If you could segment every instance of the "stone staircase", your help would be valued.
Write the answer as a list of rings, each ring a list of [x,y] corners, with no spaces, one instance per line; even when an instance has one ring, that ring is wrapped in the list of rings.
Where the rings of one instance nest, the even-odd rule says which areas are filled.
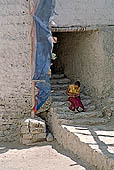
[[[66,89],[72,82],[62,74],[57,74],[52,76],[51,85],[52,83],[52,90],[51,94],[52,100],[52,106],[49,113],[48,118],[48,124],[50,127],[52,131],[54,136],[59,144],[60,144],[68,151],[76,155],[81,159],[88,163],[96,168],[96,170],[114,170],[114,137],[114,125],[113,120],[108,121],[110,120],[101,112],[103,111],[98,110],[94,102],[90,96],[85,96],[82,92],[81,94],[81,98],[83,103],[86,108],[86,112],[73,112],[68,109],[69,105],[68,98],[66,94]],[[113,103],[112,98],[111,98],[109,102]]]
[[[68,87],[68,85],[72,83],[71,80],[65,77],[64,74],[56,74],[52,76],[51,83],[52,90],[51,94],[52,102],[52,106],[57,115],[58,118],[60,123],[62,124],[69,125],[93,125],[104,124],[108,122],[108,119],[104,118],[102,112],[98,110],[96,110],[96,107],[91,97],[89,96],[85,96],[82,92],[81,94],[81,98],[82,102],[86,109],[86,112],[82,112],[78,113],[77,111],[73,112],[68,109],[70,108],[68,108],[70,104],[68,101],[68,97],[66,94],[66,90]]]
[[[114,97],[109,97],[108,102],[109,109],[112,113],[113,115],[114,111]]]

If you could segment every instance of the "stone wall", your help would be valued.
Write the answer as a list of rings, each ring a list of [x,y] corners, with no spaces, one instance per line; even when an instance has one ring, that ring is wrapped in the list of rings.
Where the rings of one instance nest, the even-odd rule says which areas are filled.
[[[114,1],[112,0],[70,0],[70,2],[69,4],[69,0],[56,0],[56,7],[55,11],[56,11],[55,17],[55,21],[58,27],[69,26],[90,26],[95,25],[93,26],[104,25],[114,25]]]
[[[31,111],[31,80],[30,57],[30,40],[29,36],[30,24],[30,17],[28,11],[28,0],[1,0],[0,3],[0,57],[0,141],[13,141],[18,139],[19,135],[19,126],[22,119],[29,116]],[[97,92],[99,94],[106,91],[103,89],[110,89],[113,85],[112,81],[114,76],[113,71],[113,42],[113,29],[111,30],[102,30],[102,33],[98,31],[88,31],[84,33],[64,33],[58,34],[58,39],[59,45],[58,54],[61,59],[63,65],[65,70],[65,74],[70,78],[75,80],[80,79],[83,86],[90,88],[93,94]],[[55,21],[61,23],[58,25],[62,26],[75,24],[84,26],[90,24],[113,24],[113,11],[114,4],[112,0],[108,1],[100,0],[98,4],[99,10],[95,6],[96,2],[92,4],[93,6],[91,7],[91,2],[82,4],[82,1],[77,1],[73,0],[72,3],[68,3],[65,2],[65,10],[62,10],[59,5],[56,12],[60,14],[56,16]],[[87,6],[92,10],[86,10],[87,14],[86,16],[85,10]],[[76,14],[73,19],[72,15],[76,10]],[[81,18],[76,18],[76,16],[81,16]],[[75,7],[79,8],[78,12]],[[66,4],[70,5],[66,8]],[[102,15],[98,12],[101,11]],[[96,11],[92,7],[95,7]],[[72,6],[73,8],[69,7]]]
[[[20,141],[22,144],[26,144],[26,145],[35,143],[40,142],[42,142],[46,140],[46,126],[45,121],[44,121],[40,118],[36,118],[38,119],[26,119],[21,122],[21,126],[20,133],[21,131],[20,137]]]
[[[101,32],[103,40],[103,44],[104,58],[104,95],[107,91],[109,93],[107,94],[113,97],[114,97],[114,27],[106,27],[108,28],[101,29]]]
[[[101,90],[103,86],[103,76],[104,62],[102,46],[100,39],[101,39],[100,35],[98,31],[92,32],[94,31],[87,31],[89,32],[75,33],[77,32],[71,33],[60,33],[56,36],[58,36],[58,41],[59,43],[57,55],[58,55],[61,61],[62,65],[64,69],[64,73],[70,78],[75,81],[78,80],[80,80],[82,84],[83,87],[87,87],[91,89],[93,93],[101,93]]]
[[[78,32],[70,33],[55,33],[58,38],[58,43],[57,54],[58,58],[61,62],[62,66],[64,69],[64,73],[70,78],[75,81],[80,79],[83,89],[85,86],[85,92],[87,89],[89,94],[101,96],[107,93],[110,88],[111,90],[114,86],[114,69],[113,65],[114,61],[113,56],[113,47],[114,43],[113,38],[113,34],[114,28],[108,28],[110,27],[95,31]]]
[[[0,3],[0,59],[0,141],[11,141],[16,139],[19,135],[19,128],[18,130],[19,123],[21,118],[25,117],[25,115],[29,115],[31,110],[31,82],[30,59],[30,41],[29,37],[30,23],[30,19],[28,11],[28,2],[25,0],[1,0]]]

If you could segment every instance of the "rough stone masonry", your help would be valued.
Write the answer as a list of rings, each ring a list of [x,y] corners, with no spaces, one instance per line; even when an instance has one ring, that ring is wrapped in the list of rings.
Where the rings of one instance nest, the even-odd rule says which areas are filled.
[[[25,117],[29,117],[31,112],[31,80],[30,57],[30,38],[29,34],[30,30],[30,19],[28,7],[28,0],[1,0],[0,3],[0,142],[19,140],[19,136],[20,132],[19,129],[20,123]],[[55,22],[60,26],[68,26],[77,25],[82,25],[82,26],[102,24],[103,25],[114,25],[113,20],[114,22],[114,14],[113,12],[114,4],[113,0],[108,1],[104,0],[100,0],[97,5],[98,0],[86,0],[83,4],[83,0],[72,0],[71,3],[66,3],[66,1],[57,0],[56,11],[58,14],[55,18]],[[102,41],[106,41],[103,46],[105,55],[105,60],[104,65],[106,66],[104,70],[104,77],[106,74],[106,79],[103,81],[106,82],[106,87],[110,88],[110,82],[112,82],[113,76],[113,70],[112,66],[113,62],[113,40],[109,41],[113,34],[113,31],[109,31],[104,28],[102,35],[106,38]],[[67,10],[68,12],[69,17],[66,17]],[[73,13],[75,15],[72,17]],[[111,87],[114,85],[112,83]],[[60,24],[63,23],[63,25]]]
[[[28,145],[26,144],[30,144],[38,142],[42,142],[46,140],[46,128],[45,121],[44,121],[40,118],[36,118],[38,119],[26,119],[22,121],[21,125],[21,129],[20,133],[21,131],[20,137],[21,135],[20,142],[22,143]]]
[[[0,3],[0,141],[13,141],[19,139],[19,129],[18,129],[20,122],[20,120],[29,115],[31,111],[31,82],[30,59],[30,41],[29,37],[30,23],[30,19],[28,11],[28,2],[25,0],[1,0]]]

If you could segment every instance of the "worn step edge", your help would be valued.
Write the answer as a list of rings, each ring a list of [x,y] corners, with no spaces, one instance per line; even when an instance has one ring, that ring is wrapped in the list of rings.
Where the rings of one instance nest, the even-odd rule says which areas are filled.
[[[51,84],[62,84],[60,85],[65,84],[71,83],[71,80],[67,78],[63,78],[61,79],[53,79],[51,80]]]
[[[73,126],[80,125],[91,125],[89,126],[95,125],[104,124],[108,123],[108,119],[100,118],[90,118],[86,119],[81,119],[71,120],[63,119],[59,119],[59,123],[61,124],[68,125],[72,125],[70,126],[75,125]]]
[[[69,114],[66,112],[64,113],[63,111],[61,114],[57,112],[57,115],[59,119],[75,120],[74,119],[77,121],[77,119],[82,119],[83,120],[84,119],[95,118],[93,117],[98,118],[103,116],[102,113],[103,112],[95,111],[89,111],[91,112],[87,112],[73,113],[71,111],[71,114]]]
[[[63,74],[52,74],[51,79],[60,79],[65,78],[65,75]]]
[[[51,120],[52,130],[55,137],[59,144],[60,144],[67,150],[68,150],[74,154],[79,156],[80,158],[81,159],[87,162],[91,165],[94,166],[100,170],[114,170],[114,161],[113,159],[106,156],[101,153],[96,151],[96,150],[91,148],[87,143],[81,142],[78,136],[77,136],[73,133],[69,131],[64,126],[60,125],[57,119],[55,111],[54,113],[52,108],[51,110],[51,114],[52,114]],[[79,147],[76,147],[77,146]]]
[[[114,97],[110,97],[108,100],[109,105],[110,104],[114,104]]]
[[[61,96],[63,97],[59,96],[51,96],[52,101],[53,103],[60,102],[65,102],[63,103],[68,102],[68,97],[66,96]],[[91,100],[87,99],[89,100],[81,100],[83,104],[85,107],[90,107],[88,106],[93,104]]]
[[[56,87],[52,86],[51,85],[51,89],[54,90],[56,89],[56,91],[62,90],[66,90],[68,87],[68,85],[58,87],[60,86],[56,85],[54,86]]]
[[[60,106],[60,105],[52,105],[55,106],[54,109],[57,111],[58,114],[63,114],[63,112],[67,113],[68,115],[70,114],[71,115],[72,112],[73,114],[78,114],[78,112],[75,111],[75,112],[72,111],[69,109],[70,103],[68,103],[67,105],[62,105]],[[86,112],[84,112],[85,114],[86,112],[95,112],[96,111],[96,106],[95,105],[88,105],[88,106],[86,106]],[[62,111],[62,113],[61,112]],[[61,106],[62,106],[62,107]]]

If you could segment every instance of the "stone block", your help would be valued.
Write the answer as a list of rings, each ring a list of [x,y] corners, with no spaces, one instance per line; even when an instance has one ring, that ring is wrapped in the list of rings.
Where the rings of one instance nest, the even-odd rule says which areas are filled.
[[[22,120],[21,125],[23,126],[27,126],[31,123],[29,122],[33,119],[24,119],[26,120]]]
[[[4,137],[4,135],[3,131],[0,131],[0,137]]]
[[[32,139],[32,134],[28,133],[30,134],[23,134],[22,137],[23,139],[30,140]]]
[[[24,144],[25,145],[31,144],[31,140],[29,139],[20,138],[20,143]]]
[[[52,142],[54,139],[53,135],[50,133],[49,133],[46,138],[47,142]]]
[[[46,133],[46,129],[44,128],[34,128],[36,129],[31,129],[31,133],[33,134],[37,134]]]
[[[113,113],[114,111],[114,106],[113,106],[110,108]]]
[[[31,140],[31,143],[40,142],[42,142],[46,140],[46,133],[43,133],[39,134],[34,134]]]
[[[21,135],[20,142],[24,144],[31,144],[37,142],[41,142],[46,140],[46,129],[45,120],[44,122],[41,118],[37,118],[35,119],[28,119],[24,120],[21,124]]]
[[[109,104],[110,104],[114,103],[114,97],[110,97],[108,100]]]
[[[5,137],[0,137],[0,142],[7,142],[8,141],[6,137],[4,136]]]
[[[45,125],[45,121],[41,120],[43,119],[37,118],[39,119],[31,119],[30,122],[30,127],[33,128],[46,128]]]
[[[26,126],[22,126],[21,128],[21,132],[19,133],[24,134],[30,133],[29,132],[29,128]]]

